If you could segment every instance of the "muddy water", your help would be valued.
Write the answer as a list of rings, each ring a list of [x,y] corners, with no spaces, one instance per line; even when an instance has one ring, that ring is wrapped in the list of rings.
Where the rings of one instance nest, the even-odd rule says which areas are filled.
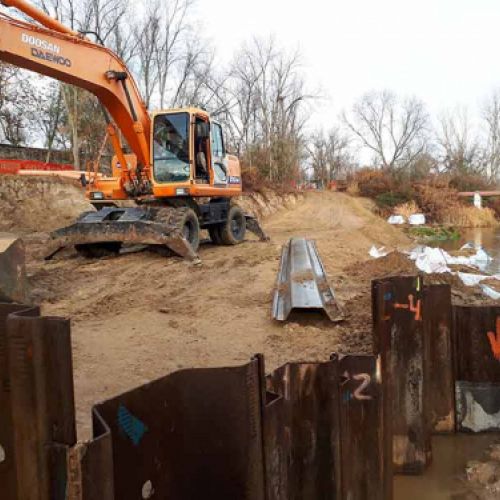
[[[499,442],[500,434],[488,434],[459,434],[447,436],[434,436],[432,442],[433,462],[422,476],[395,476],[394,485],[394,500],[435,500],[477,498],[474,496],[470,497],[466,495],[471,491],[465,481],[465,467],[468,461],[482,459],[489,445]]]
[[[489,274],[496,274],[500,273],[500,228],[477,228],[463,230],[460,239],[455,241],[439,242],[432,246],[439,246],[447,250],[455,250],[460,249],[465,243],[471,243],[477,248],[482,247],[493,259],[489,262],[485,264],[481,270]]]

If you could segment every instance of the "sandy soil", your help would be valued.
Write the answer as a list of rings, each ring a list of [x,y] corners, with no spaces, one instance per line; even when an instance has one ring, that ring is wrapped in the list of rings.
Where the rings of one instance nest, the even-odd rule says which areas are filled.
[[[164,258],[149,251],[101,260],[86,260],[73,254],[57,261],[43,262],[37,255],[39,235],[27,237],[30,254],[28,268],[34,301],[41,303],[44,314],[67,316],[72,319],[73,350],[79,438],[88,437],[90,432],[90,411],[92,404],[180,368],[232,365],[246,362],[254,353],[264,352],[268,371],[290,360],[324,360],[334,351],[370,352],[370,301],[366,279],[352,280],[344,270],[368,258],[367,252],[372,244],[403,248],[410,243],[403,234],[374,215],[368,201],[336,193],[310,193],[301,201],[281,210],[263,221],[272,239],[269,244],[250,239],[238,247],[216,247],[209,244],[202,245],[200,254],[203,264],[197,267],[175,258]],[[347,322],[334,326],[321,316],[301,317],[285,324],[274,323],[270,316],[272,296],[282,245],[293,235],[315,239],[331,282],[347,315]]]

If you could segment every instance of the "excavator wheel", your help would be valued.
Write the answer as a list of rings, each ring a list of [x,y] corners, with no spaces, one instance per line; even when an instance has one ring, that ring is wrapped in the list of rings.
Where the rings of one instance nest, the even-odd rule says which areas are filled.
[[[230,208],[227,219],[220,229],[220,234],[221,240],[224,245],[236,245],[244,241],[246,232],[246,218],[242,209],[238,206],[235,205]]]
[[[195,253],[197,252],[200,242],[200,227],[198,217],[193,209],[186,207],[165,207],[158,210],[153,218],[153,221],[164,225],[169,231],[178,229],[188,242]]]
[[[89,258],[100,258],[119,254],[122,244],[121,242],[103,242],[101,243],[83,244],[79,244],[75,245],[75,248],[78,253],[84,257]]]
[[[184,237],[188,242],[192,248],[194,252],[197,252],[200,242],[200,227],[198,218],[196,214],[192,209],[188,208],[182,208],[180,209],[176,209],[180,212],[183,212],[180,219],[178,228],[181,228],[182,233]]]
[[[221,236],[221,224],[217,224],[209,227],[208,230],[211,240],[214,245],[221,245],[223,244]]]

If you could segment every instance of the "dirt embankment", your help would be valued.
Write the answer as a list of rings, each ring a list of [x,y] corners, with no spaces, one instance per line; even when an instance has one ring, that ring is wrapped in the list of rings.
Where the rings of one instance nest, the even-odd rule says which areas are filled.
[[[47,177],[28,177],[0,175],[0,231],[11,231],[18,234],[28,234],[34,232],[49,231],[69,223],[77,217],[81,212],[92,209],[91,205],[85,200],[81,186],[72,181]]]

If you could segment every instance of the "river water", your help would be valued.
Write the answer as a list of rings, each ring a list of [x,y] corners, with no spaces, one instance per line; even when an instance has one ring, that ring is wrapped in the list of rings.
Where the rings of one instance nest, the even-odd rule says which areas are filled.
[[[478,228],[476,229],[468,229],[463,231],[459,240],[435,243],[431,246],[438,246],[446,250],[457,250],[467,243],[471,243],[477,248],[481,247],[493,258],[480,269],[487,274],[500,274],[500,228]]]

